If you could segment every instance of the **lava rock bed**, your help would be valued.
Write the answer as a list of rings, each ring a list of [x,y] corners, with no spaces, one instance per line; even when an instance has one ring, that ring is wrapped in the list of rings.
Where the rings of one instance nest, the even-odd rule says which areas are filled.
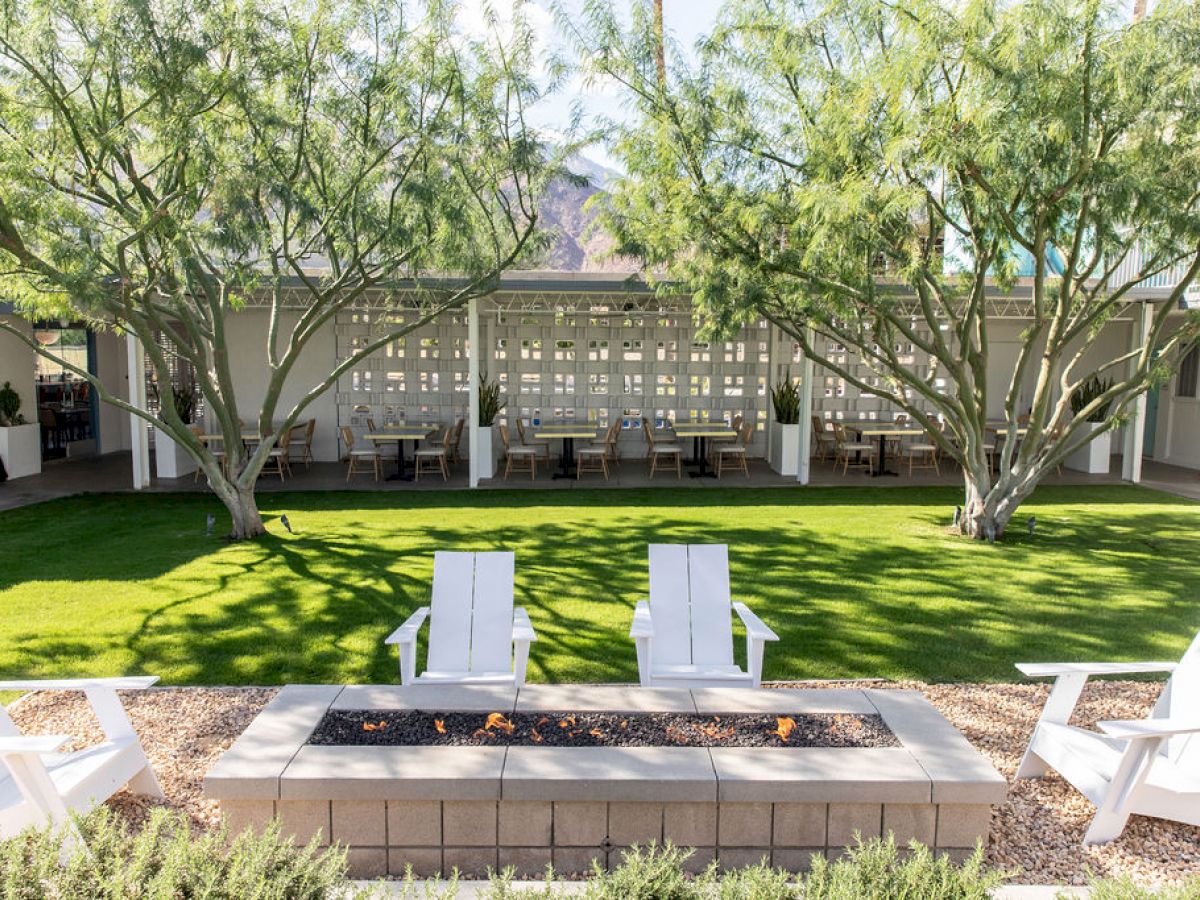
[[[801,714],[790,716],[755,714],[708,715],[669,713],[517,713],[513,714],[380,710],[331,710],[324,717],[308,741],[309,745],[446,746],[510,746],[649,747],[654,746],[717,747],[876,748],[901,746],[879,715],[837,714]]]

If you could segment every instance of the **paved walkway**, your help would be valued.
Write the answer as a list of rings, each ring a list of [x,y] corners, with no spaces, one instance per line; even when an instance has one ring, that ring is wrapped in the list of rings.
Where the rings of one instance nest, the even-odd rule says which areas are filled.
[[[541,470],[534,481],[526,475],[513,475],[508,481],[498,477],[484,483],[482,489],[524,489],[633,488],[658,487],[689,490],[736,486],[798,488],[796,479],[771,472],[763,460],[750,460],[751,478],[735,472],[718,479],[685,477],[660,472],[650,480],[645,459],[632,458],[613,468],[609,482],[600,475],[587,475],[580,479],[555,480]],[[131,455],[127,452],[82,459],[47,463],[40,475],[0,483],[0,511],[81,493],[131,491]],[[419,482],[389,481],[375,482],[370,475],[358,475],[347,483],[344,463],[315,463],[309,470],[297,465],[293,477],[283,481],[274,476],[264,476],[259,483],[259,491],[397,491],[467,489],[466,464],[458,466],[446,483],[437,475],[423,477]],[[960,486],[962,477],[956,468],[944,467],[941,475],[928,471],[878,478],[853,470],[844,475],[827,462],[813,462],[810,485],[887,488],[905,486]],[[1142,485],[1200,501],[1200,472],[1146,460],[1143,467]],[[1109,476],[1091,476],[1067,470],[1046,478],[1045,484],[1120,484],[1121,459],[1114,456]],[[155,479],[149,492],[207,491],[205,482],[188,476],[180,479]]]

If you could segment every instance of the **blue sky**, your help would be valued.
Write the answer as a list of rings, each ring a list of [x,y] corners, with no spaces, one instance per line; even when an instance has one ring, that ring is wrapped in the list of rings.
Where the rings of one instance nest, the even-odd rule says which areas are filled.
[[[622,103],[616,91],[599,85],[587,89],[576,77],[558,93],[539,105],[531,117],[535,125],[552,132],[562,130],[569,121],[573,104],[579,104],[587,117],[601,116],[619,119],[623,113]],[[669,40],[685,50],[692,48],[699,37],[710,31],[716,19],[722,0],[664,0],[664,21]],[[565,49],[566,44],[550,11],[551,0],[532,0],[528,14],[539,41],[549,51]],[[482,27],[484,7],[488,2],[500,17],[509,9],[511,0],[463,0],[462,14],[466,27],[471,30]],[[597,146],[588,150],[587,155],[596,161],[614,167],[604,148]],[[635,3],[649,3],[651,0],[611,0],[617,8],[630,8]],[[561,0],[566,10],[581,9],[584,0]]]

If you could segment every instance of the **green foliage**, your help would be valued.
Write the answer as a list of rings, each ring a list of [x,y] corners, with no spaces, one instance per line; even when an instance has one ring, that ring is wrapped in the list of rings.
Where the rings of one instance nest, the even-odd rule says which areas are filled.
[[[185,814],[161,809],[153,810],[145,827],[137,831],[117,814],[102,806],[78,823],[88,851],[75,854],[66,866],[59,864],[59,838],[53,830],[28,831],[21,836],[0,843],[0,895],[11,900],[130,900],[177,897],[204,897],[213,900],[324,900],[331,896],[358,896],[345,890],[346,854],[338,849],[321,849],[315,841],[303,848],[281,838],[275,825],[259,837],[249,832],[231,838],[223,831],[191,831]]]
[[[1200,878],[1192,878],[1179,885],[1153,889],[1138,885],[1128,876],[1122,878],[1104,879],[1091,884],[1090,900],[1200,900]]]
[[[484,427],[491,427],[499,414],[506,406],[506,402],[501,401],[501,386],[498,380],[489,380],[485,374],[481,374],[479,385],[479,426]]]
[[[772,400],[776,421],[781,424],[799,424],[801,398],[800,387],[791,379],[790,374],[785,374],[784,380],[775,386],[772,391]]]
[[[25,423],[23,415],[19,412],[21,405],[21,399],[18,393],[11,387],[11,383],[6,381],[0,391],[0,425],[20,425]]]
[[[821,857],[814,857],[812,869],[805,881],[804,900],[890,900],[897,897],[916,898],[923,900],[988,900],[991,890],[1005,880],[1005,874],[987,870],[984,865],[982,848],[978,848],[960,867],[943,854],[938,855],[923,845],[912,841],[905,857],[901,859],[891,836],[885,841],[876,839],[857,845],[844,857],[831,864]]]
[[[1113,386],[1112,380],[1103,380],[1097,377],[1092,377],[1082,384],[1070,397],[1070,406],[1074,415],[1078,416],[1085,410],[1092,406],[1094,402],[1111,390]],[[1086,421],[1093,423],[1101,423],[1106,422],[1111,402],[1107,400],[1093,409],[1086,415]]]

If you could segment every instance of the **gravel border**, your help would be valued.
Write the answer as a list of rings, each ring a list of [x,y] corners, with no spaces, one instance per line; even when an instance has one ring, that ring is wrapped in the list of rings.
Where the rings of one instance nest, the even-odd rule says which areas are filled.
[[[1169,884],[1200,875],[1200,828],[1135,816],[1120,839],[1100,847],[1083,847],[1080,842],[1094,808],[1058,776],[1012,783],[1012,778],[1049,690],[1046,684],[965,684],[929,685],[917,682],[871,682],[872,689],[919,689],[1010,781],[1008,798],[994,816],[987,853],[989,864],[1014,873],[1017,882],[1032,884],[1086,884],[1092,877],[1128,875],[1145,885]],[[167,805],[184,810],[198,827],[215,827],[220,818],[216,803],[201,796],[202,776],[277,692],[275,688],[156,688],[122,695],[165,791]],[[58,733],[74,735],[77,748],[99,740],[101,734],[80,693],[38,693],[25,696],[8,708],[14,720],[25,733]],[[1102,719],[1138,718],[1148,714],[1162,686],[1152,682],[1097,681],[1088,684],[1072,722],[1087,728]],[[138,823],[154,802],[122,791],[109,803]],[[821,682],[817,683],[775,683],[777,687],[862,687],[863,682]]]

